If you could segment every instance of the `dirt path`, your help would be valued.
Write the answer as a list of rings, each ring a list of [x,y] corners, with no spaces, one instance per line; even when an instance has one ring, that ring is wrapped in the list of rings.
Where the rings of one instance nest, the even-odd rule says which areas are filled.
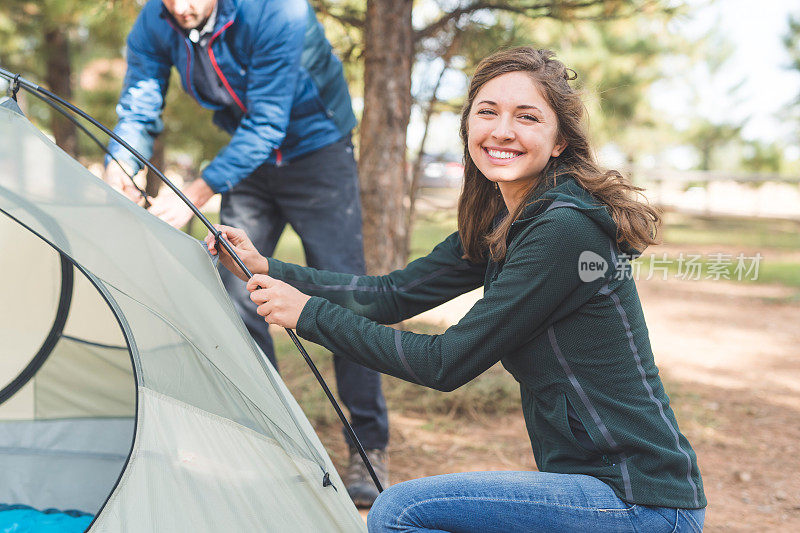
[[[792,291],[784,288],[710,281],[649,280],[638,284],[657,360],[682,429],[692,443],[698,455],[709,504],[706,521],[706,531],[800,531],[800,303],[791,299]],[[438,428],[428,420],[392,414],[391,467],[393,482],[440,473],[492,469],[535,469],[525,428],[520,412],[483,422],[459,419]],[[466,312],[480,293],[472,293],[423,315],[428,322],[454,321]],[[337,438],[326,438],[338,463],[344,456],[337,429],[324,430]]]
[[[800,304],[765,301],[761,296],[771,291],[778,294],[781,289],[729,283],[660,281],[639,284],[657,362],[667,381],[675,385],[672,393],[679,422],[696,449],[708,499],[707,531],[800,531]]]

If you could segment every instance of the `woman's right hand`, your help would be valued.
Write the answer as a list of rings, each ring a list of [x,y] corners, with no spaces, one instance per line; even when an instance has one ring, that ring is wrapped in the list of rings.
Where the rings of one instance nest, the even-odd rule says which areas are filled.
[[[214,227],[221,233],[221,237],[227,241],[248,269],[254,274],[268,274],[269,267],[267,259],[258,252],[243,230],[225,225],[215,225]],[[249,277],[237,264],[222,245],[217,244],[214,234],[209,231],[205,239],[205,243],[211,255],[217,255],[218,253],[223,266],[244,281],[248,281]]]

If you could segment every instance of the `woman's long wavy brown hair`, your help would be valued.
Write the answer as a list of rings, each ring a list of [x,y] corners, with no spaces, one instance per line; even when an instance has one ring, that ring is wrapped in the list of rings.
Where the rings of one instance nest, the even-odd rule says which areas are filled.
[[[529,192],[541,184],[542,176],[552,177],[555,185],[560,175],[570,175],[599,202],[608,209],[617,226],[617,242],[641,252],[649,245],[658,243],[657,236],[661,221],[660,213],[648,204],[641,193],[643,189],[634,186],[616,170],[603,171],[597,164],[590,146],[586,125],[586,111],[580,93],[568,84],[577,75],[555,58],[553,51],[536,49],[529,47],[519,47],[498,52],[482,60],[473,75],[461,117],[460,134],[464,147],[465,177],[458,205],[458,229],[465,252],[465,258],[477,262],[490,258],[497,262],[505,257],[508,232],[513,222],[519,217],[528,202],[523,202],[493,229],[493,221],[504,210],[505,205],[494,184],[481,173],[470,156],[468,146],[468,120],[473,103],[480,89],[489,81],[501,75],[512,72],[526,72],[531,76],[557,117],[557,133],[559,140],[567,141],[567,148],[556,158],[551,157],[538,179],[532,183]]]

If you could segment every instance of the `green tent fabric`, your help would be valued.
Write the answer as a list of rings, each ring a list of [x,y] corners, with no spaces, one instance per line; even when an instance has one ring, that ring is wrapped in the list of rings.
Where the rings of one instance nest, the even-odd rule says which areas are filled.
[[[56,146],[23,116],[12,99],[0,103],[0,380],[0,503],[82,510],[97,515],[89,531],[363,531],[365,527],[321,443],[289,391],[254,343],[235,311],[202,244],[172,228],[119,195]],[[322,486],[326,472],[332,485]]]

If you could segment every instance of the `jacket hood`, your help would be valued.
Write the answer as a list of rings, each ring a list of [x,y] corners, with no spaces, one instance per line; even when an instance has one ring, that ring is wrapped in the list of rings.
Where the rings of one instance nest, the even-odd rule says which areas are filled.
[[[609,209],[595,198],[579,184],[572,174],[556,171],[548,175],[544,181],[530,194],[520,219],[513,224],[522,224],[537,218],[542,215],[552,207],[568,204],[568,208],[577,209],[595,222],[618,246],[621,252],[632,255],[639,255],[639,252],[631,247],[626,243],[619,243],[617,239],[618,228],[611,215]]]

